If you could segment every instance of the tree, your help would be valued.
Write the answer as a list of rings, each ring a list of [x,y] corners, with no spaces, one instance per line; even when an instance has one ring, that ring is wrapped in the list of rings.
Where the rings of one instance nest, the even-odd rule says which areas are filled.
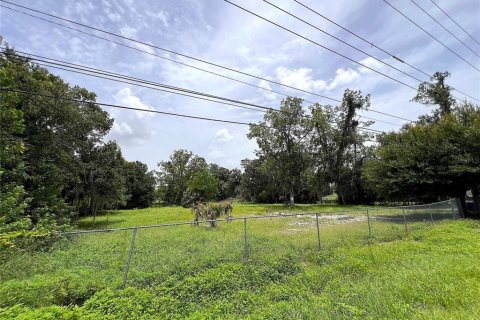
[[[120,207],[126,205],[126,188],[124,166],[125,161],[123,157],[120,149],[116,142],[110,141],[103,145],[96,146],[88,155],[83,155],[89,158],[85,159],[86,167],[83,178],[84,182],[84,193],[83,198],[84,208],[84,212],[95,217],[99,211],[106,209],[111,209]]]
[[[208,170],[208,165],[204,159],[195,155],[191,152],[186,150],[175,150],[171,156],[169,161],[163,161],[159,163],[159,170],[157,173],[159,188],[158,192],[160,200],[167,205],[181,205],[184,194],[188,187],[188,183],[192,178],[194,174],[203,170]]]
[[[0,119],[1,123],[0,138],[0,233],[5,234],[29,228],[31,223],[26,214],[26,210],[31,200],[27,195],[23,187],[24,165],[23,155],[25,148],[22,135],[24,131],[25,126],[22,112],[14,107],[18,102],[18,94],[13,92],[3,91],[0,101]],[[14,82],[14,75],[5,68],[5,60],[1,59],[2,68],[0,70],[0,87],[5,88],[13,88]],[[4,247],[12,245],[0,240],[0,247]],[[9,238],[4,236],[2,239]]]
[[[480,183],[480,107],[469,104],[465,104],[456,109],[450,114],[445,115],[436,122],[427,124],[423,123],[405,127],[399,133],[393,132],[381,136],[375,158],[367,162],[363,172],[372,187],[379,193],[389,199],[396,200],[404,200],[413,196],[416,200],[424,201],[442,198],[459,197],[465,210],[465,196],[467,189],[477,193]],[[477,208],[480,204],[476,196]]]
[[[20,165],[10,166],[3,172],[4,182],[23,187],[25,194],[30,200],[25,210],[26,215],[30,221],[30,227],[34,228],[41,219],[53,219],[60,224],[68,222],[82,192],[83,182],[81,178],[85,169],[85,164],[82,160],[82,155],[88,152],[99,143],[109,130],[113,121],[95,102],[95,94],[79,87],[71,87],[60,78],[51,74],[45,69],[31,63],[26,59],[18,57],[12,48],[8,48],[0,56],[0,62],[2,69],[1,80],[10,79],[8,86],[28,93],[15,93],[15,99],[11,99],[11,94],[2,92],[2,125],[8,122],[3,112],[8,110],[9,116],[21,117],[22,131],[15,134],[15,139],[7,142],[9,152],[13,150],[21,151]],[[81,103],[59,98],[63,97],[82,100]],[[46,95],[40,97],[27,92],[36,92]]]
[[[125,162],[126,187],[127,199],[125,207],[129,209],[136,208],[145,208],[151,205],[155,198],[155,190],[156,180],[153,172],[148,171],[147,165],[138,161],[133,162]]]
[[[187,188],[182,199],[182,204],[185,208],[191,206],[194,202],[198,201],[203,202],[210,201],[214,199],[217,193],[218,189],[218,181],[207,169],[203,169],[194,173],[191,178],[187,183]]]
[[[445,84],[445,79],[451,74],[446,71],[444,72],[437,72],[431,77],[431,81],[436,81],[435,83],[425,82],[421,83],[418,88],[417,95],[411,100],[426,105],[437,105],[438,109],[434,111],[433,116],[422,116],[419,120],[428,122],[437,121],[443,116],[451,113],[456,104],[455,100],[450,93],[452,88]]]
[[[352,91],[347,89],[344,93],[341,106],[336,107],[315,105],[311,106],[312,114],[312,123],[313,131],[310,137],[310,151],[313,157],[313,176],[310,183],[321,192],[329,187],[333,183],[341,204],[371,202],[373,195],[367,190],[361,175],[361,168],[365,159],[369,156],[371,148],[365,147],[365,142],[370,138],[370,134],[357,130],[360,124],[364,127],[368,127],[373,122],[365,122],[361,123],[355,119],[358,111],[367,110],[370,104],[370,95],[364,97],[360,91]]]
[[[280,112],[270,110],[265,113],[264,120],[257,125],[251,125],[247,138],[256,140],[258,147],[256,151],[257,156],[261,157],[265,157],[267,161],[275,164],[270,169],[274,170],[276,175],[279,179],[280,185],[289,195],[289,202],[292,206],[295,201],[295,194],[299,185],[300,177],[308,166],[307,139],[311,129],[309,119],[305,116],[305,112],[302,108],[302,99],[288,97],[281,102]]]
[[[209,172],[217,179],[218,183],[217,200],[224,200],[230,198],[234,198],[236,195],[238,186],[239,186],[241,178],[241,171],[237,169],[230,170],[226,168],[220,166],[216,164],[209,164]]]
[[[272,160],[268,160],[264,157],[260,157],[256,159],[245,159],[241,161],[241,165],[244,171],[241,178],[241,183],[239,187],[239,192],[242,199],[252,202],[266,203],[279,202],[286,200],[284,189],[278,187],[280,183],[276,175],[276,171],[269,170],[273,167]]]

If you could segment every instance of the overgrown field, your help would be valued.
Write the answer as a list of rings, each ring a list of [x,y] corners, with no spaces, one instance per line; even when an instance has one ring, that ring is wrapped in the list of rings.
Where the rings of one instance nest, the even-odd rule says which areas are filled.
[[[196,228],[189,225],[137,230],[135,244],[125,289],[121,289],[133,231],[128,230],[103,233],[72,235],[59,240],[53,247],[41,252],[2,252],[0,266],[0,318],[6,319],[232,319],[480,319],[480,223],[476,221],[435,219],[433,224],[419,212],[411,213],[407,233],[401,216],[390,210],[369,212],[372,219],[370,238],[366,216],[366,207],[314,206],[297,206],[291,210],[298,212],[326,212],[320,220],[321,250],[318,245],[315,215],[247,220],[247,239],[245,243],[245,221],[221,222],[214,230],[206,224]],[[114,212],[94,219],[83,219],[78,223],[81,229],[146,225],[193,220],[189,209],[172,207]],[[238,205],[234,209],[234,217],[279,213],[287,210],[278,205]],[[347,218],[341,211],[358,209]]]

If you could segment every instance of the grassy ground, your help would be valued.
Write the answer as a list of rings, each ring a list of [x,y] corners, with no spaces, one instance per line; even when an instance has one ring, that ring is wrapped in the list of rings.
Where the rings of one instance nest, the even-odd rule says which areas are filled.
[[[159,319],[168,318],[211,319],[478,319],[480,315],[480,302],[477,295],[480,290],[480,223],[475,221],[428,221],[429,214],[418,218],[419,212],[408,212],[407,234],[401,214],[389,210],[371,211],[371,238],[369,233],[365,208],[349,208],[334,206],[300,206],[293,209],[299,212],[327,212],[320,224],[321,249],[319,251],[315,216],[289,217],[247,220],[247,243],[244,238],[245,226],[243,221],[221,222],[217,228],[185,226],[137,230],[126,290],[121,289],[132,234],[131,230],[106,233],[71,236],[58,242],[49,251],[32,253],[25,252],[3,253],[0,267],[0,316],[5,319]],[[92,219],[85,219],[79,222],[79,228],[132,226],[191,220],[191,213],[186,209],[175,207],[122,211],[108,216],[98,217],[94,227]],[[235,205],[234,216],[261,215],[284,211],[282,206],[242,205]],[[345,209],[362,209],[353,214],[354,218],[339,223],[328,218],[328,214],[343,218]]]
[[[151,208],[134,210],[120,210],[107,213],[97,217],[94,224],[93,217],[81,219],[78,224],[79,229],[94,229],[107,227],[112,228],[166,223],[190,221],[194,219],[190,208],[178,207],[155,207]],[[321,205],[299,204],[292,208],[288,208],[281,204],[255,204],[235,203],[233,213],[234,217],[241,217],[257,215],[263,215],[288,212],[331,212],[347,210],[359,210],[369,208],[366,206],[353,206]]]

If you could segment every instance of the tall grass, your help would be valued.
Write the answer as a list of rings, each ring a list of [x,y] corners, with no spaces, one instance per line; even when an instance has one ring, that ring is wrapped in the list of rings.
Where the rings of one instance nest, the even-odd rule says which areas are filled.
[[[360,211],[354,213],[355,219],[337,223],[326,217],[320,220],[321,250],[318,245],[315,215],[247,220],[246,247],[244,235],[244,221],[222,222],[214,229],[205,225],[194,227],[189,225],[137,230],[135,246],[128,276],[127,289],[121,290],[132,230],[70,236],[58,242],[49,251],[1,253],[0,274],[0,318],[11,319],[101,318],[118,319],[156,319],[160,318],[219,319],[464,319],[477,319],[480,315],[480,303],[478,298],[480,274],[480,223],[473,221],[430,221],[423,217],[411,220],[406,231],[400,215],[389,210],[371,212],[371,236],[369,232],[365,207],[357,207]],[[95,222],[95,228],[142,225],[191,220],[192,216],[188,209],[171,207],[116,212],[99,218]],[[284,211],[282,206],[235,205],[234,216],[262,215]],[[298,206],[295,212],[334,212],[345,208],[330,206]],[[91,218],[80,221],[79,227],[87,229],[94,226]],[[389,219],[373,220],[376,216]]]

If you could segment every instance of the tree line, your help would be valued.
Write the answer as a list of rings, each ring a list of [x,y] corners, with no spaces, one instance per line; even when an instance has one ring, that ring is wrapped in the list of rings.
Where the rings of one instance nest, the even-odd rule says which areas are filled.
[[[424,104],[436,106],[431,114],[421,116],[417,122],[404,125],[399,131],[376,135],[367,129],[374,122],[361,120],[359,112],[369,110],[371,96],[347,89],[340,104],[336,106],[315,104],[305,109],[300,98],[288,97],[282,101],[279,110],[266,112],[262,121],[249,127],[248,138],[257,142],[256,158],[241,160],[241,169],[229,169],[213,164],[187,150],[175,150],[167,161],[160,162],[156,171],[151,171],[141,162],[127,162],[116,141],[104,141],[113,124],[113,119],[95,103],[95,93],[67,83],[59,77],[15,54],[9,47],[0,57],[1,114],[0,157],[0,231],[4,243],[8,243],[8,235],[24,231],[41,230],[71,224],[78,216],[93,215],[108,209],[148,207],[153,204],[190,206],[193,202],[237,198],[245,201],[288,204],[321,202],[325,195],[336,193],[340,204],[369,204],[379,200],[420,202],[459,197],[466,209],[465,196],[470,193],[478,206],[480,182],[480,107],[466,101],[457,105],[445,80],[449,73],[436,73],[430,81],[421,84],[413,100]],[[7,90],[9,89],[46,94],[39,96]]]
[[[50,230],[59,226],[67,226],[80,215],[96,215],[99,211],[107,209],[143,207],[151,205],[155,195],[155,177],[142,162],[127,162],[123,157],[119,146],[113,141],[105,141],[104,137],[112,127],[113,119],[95,103],[95,94],[77,86],[71,86],[57,76],[23,58],[16,56],[14,51],[9,48],[0,57],[0,85],[2,89],[0,104],[1,129],[0,140],[0,229],[3,243],[9,243],[9,235],[13,236],[29,231]],[[45,94],[45,96],[38,96],[10,91],[9,89]],[[75,102],[66,99],[77,99],[83,102]]]

